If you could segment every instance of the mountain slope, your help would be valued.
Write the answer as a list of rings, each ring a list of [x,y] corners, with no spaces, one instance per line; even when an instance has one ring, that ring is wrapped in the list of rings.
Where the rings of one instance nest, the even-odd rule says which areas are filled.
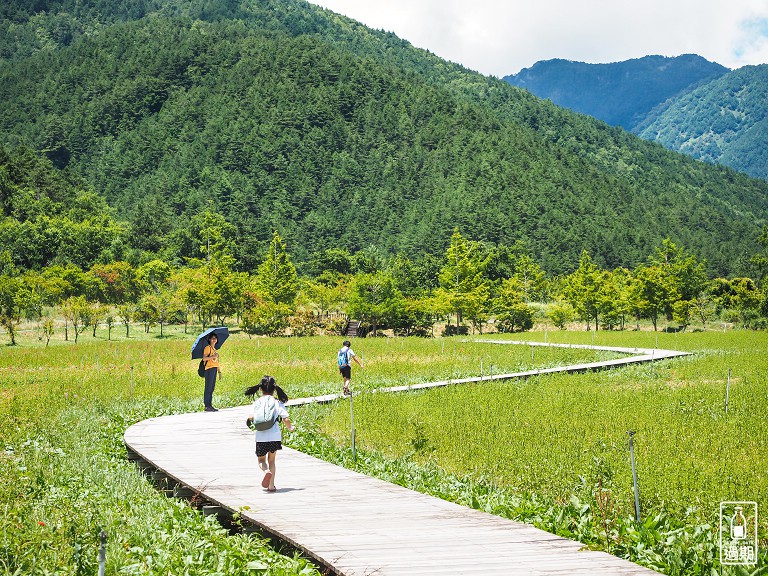
[[[688,54],[672,58],[660,56],[649,56],[616,63],[594,64],[557,59],[538,62],[516,74],[502,78],[512,85],[527,89],[541,98],[549,99],[556,104],[577,112],[587,114],[611,124],[632,131],[638,122],[643,121],[653,108],[690,87],[723,75],[729,70],[718,64],[710,62],[697,55]]]
[[[725,165],[759,178],[768,179],[768,70],[768,65],[744,67],[733,71],[666,103],[658,109],[636,129],[641,137],[659,142],[668,148],[682,152],[701,160]]]
[[[314,251],[342,245],[352,251],[372,247],[385,253],[442,253],[455,226],[475,240],[524,246],[552,273],[573,269],[583,248],[602,266],[634,266],[667,236],[708,261],[714,274],[738,272],[768,214],[768,185],[725,169],[699,163],[591,119],[570,113],[514,87],[446,62],[399,39],[297,0],[267,0],[260,2],[143,2],[143,18],[108,13],[110,2],[68,2],[84,15],[70,15],[84,32],[65,42],[30,51],[18,50],[0,64],[0,142],[13,146],[23,142],[47,155],[58,167],[81,174],[146,240],[146,249],[176,260],[200,255],[188,225],[204,207],[221,212],[232,226],[231,241],[242,269],[253,269],[276,228],[301,262]],[[36,16],[16,24],[25,31]],[[44,18],[66,19],[60,11]]]

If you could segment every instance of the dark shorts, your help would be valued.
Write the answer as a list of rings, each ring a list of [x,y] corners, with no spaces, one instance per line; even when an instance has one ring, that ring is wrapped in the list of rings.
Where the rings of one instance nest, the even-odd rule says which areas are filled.
[[[271,441],[267,442],[256,442],[256,456],[264,456],[268,453],[275,452],[282,449],[282,445],[281,441]]]
[[[339,370],[342,376],[347,379],[351,379],[351,366],[347,365],[348,366],[340,366]]]

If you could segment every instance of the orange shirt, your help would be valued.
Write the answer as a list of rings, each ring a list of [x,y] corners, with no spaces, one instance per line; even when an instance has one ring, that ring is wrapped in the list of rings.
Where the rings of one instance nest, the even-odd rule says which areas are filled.
[[[219,368],[218,354],[214,347],[209,344],[204,349],[203,357],[216,355],[216,359],[210,359],[206,361],[205,368],[206,370],[212,368]]]

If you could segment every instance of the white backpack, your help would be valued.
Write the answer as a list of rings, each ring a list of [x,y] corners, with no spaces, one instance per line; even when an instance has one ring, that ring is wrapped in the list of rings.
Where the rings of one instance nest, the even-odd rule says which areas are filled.
[[[278,417],[278,404],[275,398],[269,395],[263,395],[254,403],[254,411],[252,427],[256,430],[263,431],[270,429],[275,423]]]

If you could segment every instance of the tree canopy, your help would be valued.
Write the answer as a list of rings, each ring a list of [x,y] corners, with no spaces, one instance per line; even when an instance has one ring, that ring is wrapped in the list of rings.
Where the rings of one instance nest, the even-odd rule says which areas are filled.
[[[381,256],[442,254],[454,228],[487,245],[522,246],[547,272],[569,273],[585,248],[600,266],[633,268],[665,237],[692,249],[716,275],[747,274],[749,252],[768,213],[768,185],[725,169],[704,165],[591,119],[569,113],[506,84],[443,61],[387,33],[378,32],[298,0],[267,0],[259,3],[149,0],[122,3],[52,0],[31,6],[19,1],[4,3],[0,75],[0,143],[5,144],[0,181],[5,218],[0,235],[14,244],[13,255],[25,269],[63,261],[61,245],[80,246],[78,266],[120,259],[139,264],[156,256],[177,264],[199,257],[200,213],[218,213],[228,226],[220,229],[239,272],[257,269],[276,229],[290,246],[299,274],[309,267],[314,254],[342,246],[352,253],[375,249]],[[40,155],[54,167],[45,186],[59,213],[27,199],[38,184],[26,170],[45,165],[29,156]],[[81,203],[76,215],[64,193]]]

